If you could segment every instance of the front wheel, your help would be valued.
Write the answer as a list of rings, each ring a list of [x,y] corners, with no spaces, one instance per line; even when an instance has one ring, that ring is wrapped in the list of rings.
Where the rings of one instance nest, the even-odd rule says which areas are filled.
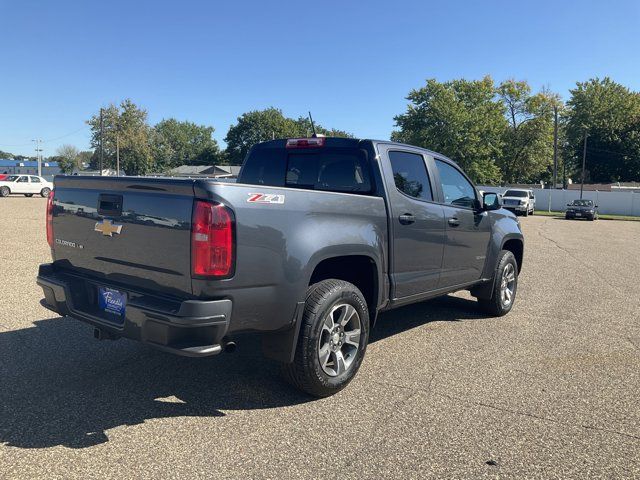
[[[41,190],[40,195],[44,198],[46,198],[50,196],[51,190],[47,187],[46,187]]]
[[[292,385],[309,394],[318,397],[327,397],[340,391],[354,378],[363,360],[368,342],[369,330],[369,315],[366,302],[358,287],[348,282],[335,279],[328,279],[310,286],[307,292],[305,308],[293,363],[283,365],[283,374]]]
[[[515,257],[511,251],[502,250],[499,255],[496,269],[494,275],[494,283],[490,298],[482,298],[478,300],[481,308],[488,313],[494,316],[501,316],[505,315],[510,311],[514,304],[517,290],[518,276],[518,266]]]

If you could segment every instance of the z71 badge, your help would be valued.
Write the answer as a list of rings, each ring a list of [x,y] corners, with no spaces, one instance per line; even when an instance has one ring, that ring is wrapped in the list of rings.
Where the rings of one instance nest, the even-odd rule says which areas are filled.
[[[253,193],[248,193],[249,197],[247,200],[248,203],[254,203],[277,204],[285,204],[285,195],[281,194],[275,194]]]

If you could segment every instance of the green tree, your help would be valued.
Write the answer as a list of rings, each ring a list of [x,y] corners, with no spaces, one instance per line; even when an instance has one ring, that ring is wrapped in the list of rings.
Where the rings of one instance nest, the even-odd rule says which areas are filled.
[[[150,141],[149,143],[150,129],[147,123],[147,112],[136,105],[130,99],[126,99],[118,105],[112,104],[103,109],[103,139],[104,159],[103,168],[116,168],[116,150],[119,145],[120,161],[120,168],[130,175],[144,175],[153,169]],[[94,169],[99,163],[100,129],[100,114],[98,113],[90,118],[87,122],[91,130],[91,147],[95,149],[91,164]]]
[[[79,150],[74,146],[69,144],[65,144],[60,147],[56,150],[56,154],[58,158],[59,166],[62,172],[68,174],[73,172],[73,170],[79,168],[78,162],[79,154]]]
[[[281,110],[272,107],[264,110],[253,111],[245,113],[239,117],[237,124],[231,126],[225,138],[227,145],[226,153],[230,164],[237,165],[241,164],[249,150],[254,144],[264,141],[280,138],[305,137],[311,135],[312,129],[308,118],[302,116],[296,120],[284,116]],[[336,129],[328,129],[316,123],[316,133],[328,136],[345,137],[353,137],[347,132]]]
[[[407,98],[410,102],[405,113],[395,117],[396,126],[400,128],[392,133],[392,140],[429,148],[442,153],[457,161],[477,183],[496,183],[500,181],[501,174],[496,162],[502,151],[506,121],[503,104],[497,99],[493,80],[488,76],[480,80],[469,81],[462,79],[442,83],[430,78],[424,87],[411,91]]]
[[[602,79],[596,78],[583,82],[578,82],[575,89],[570,90],[571,97],[567,103],[567,129],[568,155],[575,173],[579,173],[581,168],[584,134],[588,132],[588,144],[586,164],[587,180],[594,182],[631,181],[640,179],[640,95],[606,77]]]
[[[237,124],[231,126],[225,138],[227,145],[227,152],[229,160],[232,165],[238,165],[242,163],[250,148],[255,144],[260,142],[277,138],[285,138],[300,135],[300,125],[295,121],[284,116],[281,110],[272,107],[267,109],[252,111],[242,114],[238,119]]]
[[[210,165],[219,164],[221,159],[220,150],[217,143],[212,136],[215,128],[209,126],[199,125],[186,121],[182,122],[175,119],[166,119],[156,124],[152,131],[151,140],[153,155],[157,167],[163,171],[181,165]]]
[[[560,108],[561,102],[558,96],[547,91],[532,95],[530,85],[525,81],[506,80],[499,85],[497,92],[506,109],[507,127],[504,132],[502,153],[499,159],[498,163],[502,170],[503,180],[509,183],[531,183],[536,182],[546,175],[552,166],[553,158],[553,149],[554,107]]]

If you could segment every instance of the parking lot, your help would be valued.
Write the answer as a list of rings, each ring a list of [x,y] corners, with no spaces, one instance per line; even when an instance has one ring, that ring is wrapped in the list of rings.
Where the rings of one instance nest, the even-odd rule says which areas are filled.
[[[347,389],[332,398],[316,401],[296,392],[280,379],[277,365],[262,358],[256,340],[239,341],[237,353],[202,359],[175,357],[126,340],[95,342],[90,326],[54,315],[40,305],[41,291],[34,283],[38,264],[50,260],[44,225],[45,199],[13,197],[0,200],[0,478],[91,478],[219,477],[224,478],[288,478],[563,477],[640,477],[640,222],[579,222],[539,216],[521,218],[526,238],[525,261],[514,311],[502,319],[487,318],[478,313],[474,299],[463,293],[393,311],[380,317],[361,371]]]

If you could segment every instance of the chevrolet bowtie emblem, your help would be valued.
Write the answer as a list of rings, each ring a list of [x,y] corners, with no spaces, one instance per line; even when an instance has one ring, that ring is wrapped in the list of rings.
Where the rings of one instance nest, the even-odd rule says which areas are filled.
[[[101,222],[97,222],[95,226],[94,230],[100,232],[105,236],[113,236],[113,234],[120,234],[123,226],[121,225],[113,224],[110,220],[106,219]]]

